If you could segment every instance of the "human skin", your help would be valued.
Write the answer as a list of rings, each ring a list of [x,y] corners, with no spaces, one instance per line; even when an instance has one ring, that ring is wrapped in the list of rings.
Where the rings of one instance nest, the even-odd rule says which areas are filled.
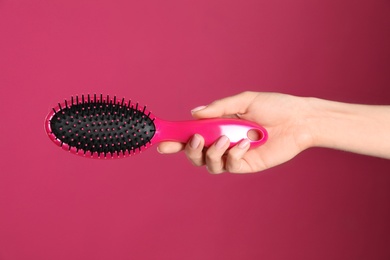
[[[174,142],[164,142],[159,144],[158,151],[163,154],[175,153],[184,151],[189,160],[196,166],[206,166],[209,172],[216,174],[224,172],[239,173],[249,173],[262,171],[281,164],[291,159],[301,152],[312,147],[322,147],[347,151],[367,155],[390,159],[390,106],[351,104],[309,97],[300,97],[278,93],[251,92],[247,91],[234,96],[224,98],[213,102],[206,106],[198,107],[191,112],[195,119],[225,117],[240,118],[258,123],[267,129],[269,136],[268,141],[263,145],[253,149],[249,149],[249,142],[246,138],[229,150],[229,141],[226,136],[222,136],[212,145],[208,148],[204,147],[204,138],[196,133],[186,144]]]

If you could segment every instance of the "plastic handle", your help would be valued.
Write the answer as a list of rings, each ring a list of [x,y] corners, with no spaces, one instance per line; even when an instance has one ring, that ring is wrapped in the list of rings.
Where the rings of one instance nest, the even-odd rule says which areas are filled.
[[[200,134],[205,140],[205,146],[208,147],[212,145],[217,139],[223,135],[227,136],[230,141],[230,147],[234,146],[243,139],[249,139],[251,147],[255,147],[265,143],[268,137],[267,131],[262,127],[255,123],[239,119],[207,119],[177,122],[167,121],[156,118],[155,122],[156,130],[155,136],[153,138],[153,142],[170,141],[175,141],[185,143],[189,141],[194,134]],[[256,140],[252,140],[247,134],[251,131],[255,131],[258,137]]]

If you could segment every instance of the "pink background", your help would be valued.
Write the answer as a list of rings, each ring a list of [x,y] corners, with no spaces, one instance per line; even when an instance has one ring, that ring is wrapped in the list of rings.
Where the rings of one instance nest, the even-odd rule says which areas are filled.
[[[222,97],[248,90],[281,92],[351,102],[374,104],[390,104],[390,2],[385,0],[371,1],[312,1],[308,0],[244,1],[195,0],[191,1],[44,1],[0,0],[0,107],[2,121],[0,125],[0,259],[247,259],[390,259],[390,161],[324,149],[310,149],[284,165],[261,173],[246,175],[209,175],[204,168],[192,167],[183,154],[161,156],[152,148],[140,155],[120,160],[90,160],[66,153],[53,144],[45,134],[42,122],[52,106],[71,95],[86,93],[103,93],[130,98],[148,106],[159,117],[170,120],[190,119],[190,109]]]

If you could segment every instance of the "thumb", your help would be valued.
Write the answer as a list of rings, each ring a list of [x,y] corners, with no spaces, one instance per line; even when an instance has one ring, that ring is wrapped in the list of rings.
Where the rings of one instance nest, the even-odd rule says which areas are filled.
[[[237,95],[228,97],[221,99],[217,100],[206,106],[202,106],[194,108],[191,112],[194,117],[199,119],[202,118],[212,118],[228,116],[240,114],[245,114],[250,104],[253,100],[256,94],[252,92],[244,92]]]

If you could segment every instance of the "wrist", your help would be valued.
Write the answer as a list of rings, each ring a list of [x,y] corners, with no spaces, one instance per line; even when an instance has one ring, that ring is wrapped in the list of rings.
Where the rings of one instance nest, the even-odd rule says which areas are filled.
[[[298,142],[303,149],[314,147],[333,147],[332,141],[335,131],[339,131],[338,127],[343,128],[351,118],[348,109],[345,109],[345,104],[313,97],[303,97],[299,99],[301,103],[299,116],[298,120],[299,130],[300,128]]]
[[[319,133],[317,127],[320,118],[319,113],[318,106],[321,100],[317,98],[307,97],[294,97],[296,102],[295,107],[296,109],[292,117],[294,122],[292,127],[296,143],[302,151],[309,148],[313,147],[318,146],[320,142],[320,138]]]
[[[334,131],[331,126],[339,125],[344,122],[349,119],[345,115],[345,111],[341,110],[338,102],[331,101],[325,100],[318,98],[311,97],[306,99],[308,106],[305,117],[306,129],[307,133],[310,137],[310,142],[309,147],[327,147],[331,146],[329,138],[331,135],[331,131]]]

